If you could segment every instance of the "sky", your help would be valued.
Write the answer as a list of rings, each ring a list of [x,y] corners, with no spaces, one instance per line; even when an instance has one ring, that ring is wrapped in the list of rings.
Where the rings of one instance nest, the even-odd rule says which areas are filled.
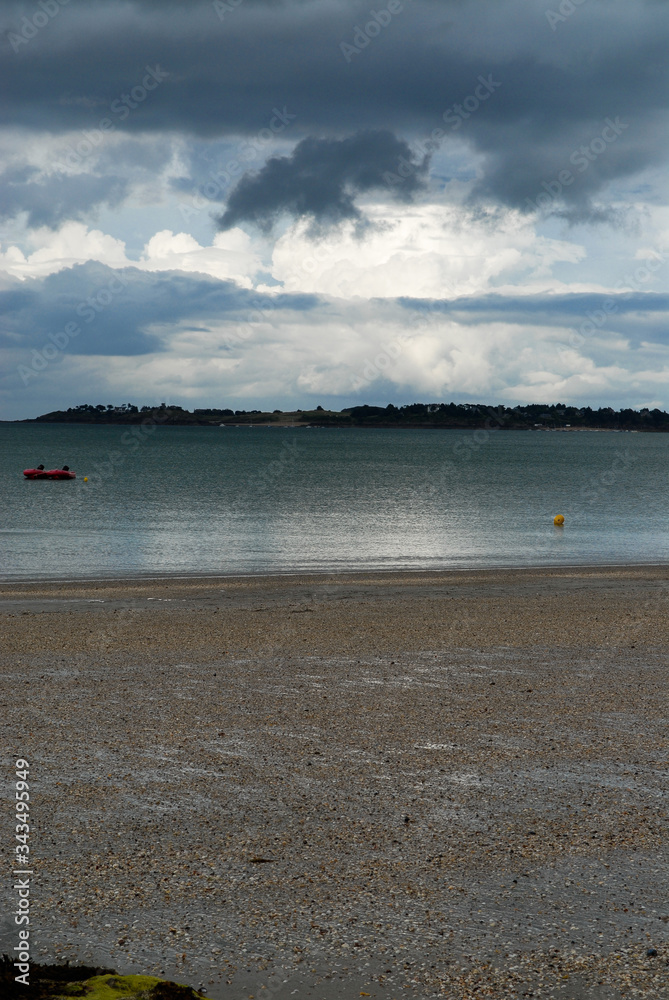
[[[86,402],[281,410],[427,402],[535,403],[669,409],[667,142],[669,4],[663,0],[379,0],[187,0],[11,0],[0,3],[0,419],[15,420]]]

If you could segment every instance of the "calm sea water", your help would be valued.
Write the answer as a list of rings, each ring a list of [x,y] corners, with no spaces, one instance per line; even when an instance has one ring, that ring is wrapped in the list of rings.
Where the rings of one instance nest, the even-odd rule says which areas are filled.
[[[0,424],[0,576],[3,580],[171,574],[219,574],[341,570],[467,568],[498,566],[663,562],[668,559],[669,434],[506,432],[157,427],[132,433],[117,426],[33,425]],[[76,482],[25,481],[21,470],[42,463],[48,468],[68,465],[77,472]],[[562,512],[565,526],[555,529],[552,517]]]

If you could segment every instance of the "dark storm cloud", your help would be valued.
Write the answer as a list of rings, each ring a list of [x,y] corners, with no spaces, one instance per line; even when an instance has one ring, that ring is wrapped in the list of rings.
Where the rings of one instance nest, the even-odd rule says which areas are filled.
[[[110,117],[119,130],[183,131],[211,138],[250,135],[267,126],[276,106],[296,115],[295,136],[340,137],[361,130],[388,130],[414,141],[425,141],[438,128],[443,144],[462,138],[482,158],[474,198],[587,218],[592,213],[592,200],[604,186],[661,162],[666,154],[667,52],[669,5],[643,0],[615,0],[572,5],[572,12],[551,22],[546,13],[561,6],[548,0],[444,0],[406,0],[391,18],[383,1],[376,21],[364,7],[349,3],[301,2],[263,3],[251,0],[217,9],[210,2],[122,4],[73,0],[14,52],[9,40],[32,7],[11,3],[2,6],[5,50],[0,69],[0,84],[11,97],[3,106],[2,118],[7,124],[54,131],[95,127],[103,115]],[[608,119],[626,126],[613,140],[601,139]],[[161,78],[152,91],[143,84],[150,69]],[[485,98],[481,80],[493,80],[496,88]]]
[[[40,279],[30,280],[0,293],[0,346],[16,352],[25,350],[29,364],[30,351],[52,341],[58,347],[58,336],[73,323],[79,332],[68,337],[67,348],[69,354],[131,356],[165,349],[162,337],[149,331],[155,325],[173,328],[183,320],[218,322],[222,320],[244,322],[253,311],[308,310],[319,301],[315,296],[303,295],[266,296],[240,288],[236,284],[202,275],[179,272],[146,272],[135,268],[113,269],[99,263],[88,262]]]
[[[388,186],[388,176],[397,176],[398,168],[405,164],[405,182],[395,188],[406,199],[423,186],[427,168],[427,157],[416,161],[407,143],[386,131],[366,131],[340,140],[308,138],[300,142],[290,156],[271,158],[259,172],[245,175],[231,193],[226,211],[220,220],[221,229],[228,229],[245,221],[255,223],[262,231],[269,231],[283,212],[296,217],[309,217],[317,224],[336,224],[345,220],[363,223],[363,217],[354,200],[357,195]]]

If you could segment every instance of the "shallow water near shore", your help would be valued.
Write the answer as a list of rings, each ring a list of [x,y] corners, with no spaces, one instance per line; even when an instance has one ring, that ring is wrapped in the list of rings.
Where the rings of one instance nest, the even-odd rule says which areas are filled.
[[[0,580],[18,580],[177,574],[238,574],[604,564],[659,563],[669,558],[667,532],[669,435],[587,432],[444,431],[297,429],[92,426],[88,425],[0,424],[0,455],[5,473],[0,483]],[[67,464],[78,473],[72,482],[25,481],[21,470],[42,463],[51,468]],[[565,518],[564,528],[554,528],[553,517],[560,512]]]

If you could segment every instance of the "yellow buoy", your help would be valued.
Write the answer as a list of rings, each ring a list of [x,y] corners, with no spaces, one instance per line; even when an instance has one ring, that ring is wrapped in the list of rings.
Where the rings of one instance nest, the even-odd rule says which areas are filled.
[[[562,526],[564,524],[564,520],[565,520],[563,515],[559,514],[554,517],[554,525],[558,526]]]
[[[88,477],[84,477],[84,482],[88,482]]]

